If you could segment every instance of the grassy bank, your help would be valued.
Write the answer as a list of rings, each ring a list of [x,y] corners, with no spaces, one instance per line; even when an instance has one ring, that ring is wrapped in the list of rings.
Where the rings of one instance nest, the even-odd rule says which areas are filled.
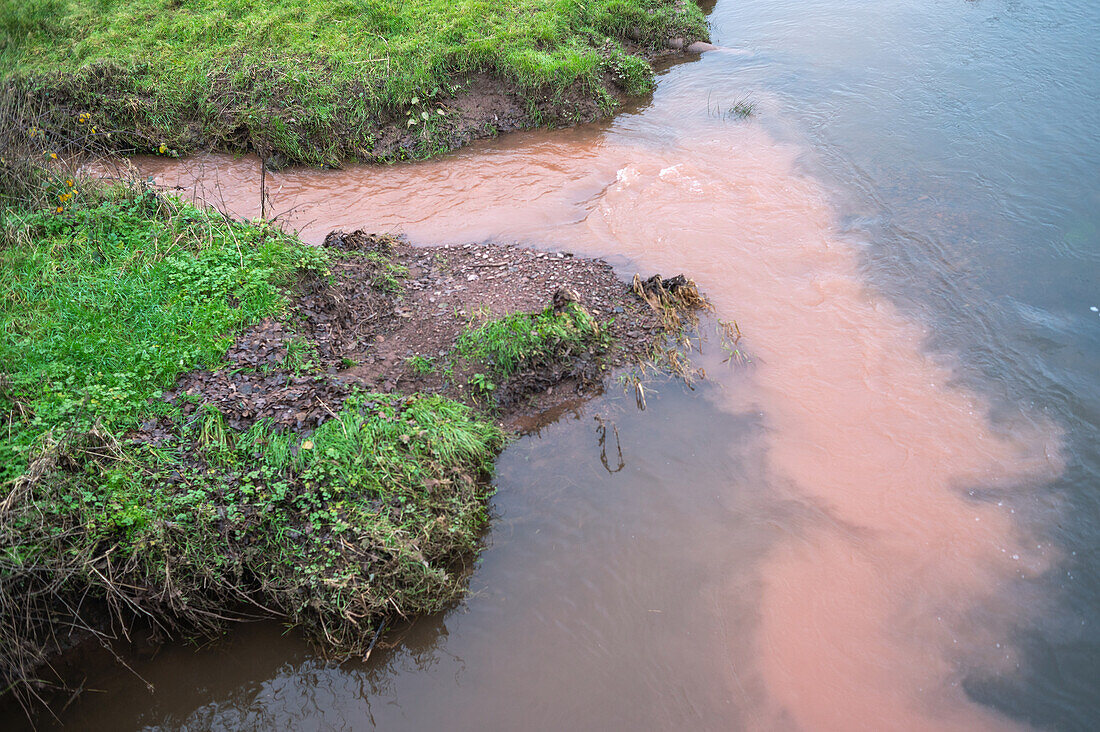
[[[0,72],[7,90],[29,105],[19,121],[46,129],[54,146],[90,133],[111,134],[111,147],[174,155],[201,148],[251,149],[310,164],[336,164],[347,159],[384,160],[427,156],[491,131],[494,124],[568,123],[590,118],[614,106],[616,93],[637,94],[649,89],[653,74],[641,54],[665,47],[670,38],[703,39],[707,34],[702,12],[691,0],[502,0],[498,2],[431,0],[183,0],[0,0]],[[490,99],[503,93],[523,109],[518,117]],[[483,97],[464,104],[463,95]],[[494,83],[481,89],[482,75]]]
[[[222,368],[227,349],[244,326],[288,314],[288,289],[303,278],[325,278],[330,254],[267,226],[236,222],[171,198],[132,189],[87,192],[60,180],[59,206],[40,212],[6,209],[0,244],[0,604],[0,689],[28,696],[59,681],[44,674],[42,661],[86,631],[116,633],[139,615],[168,630],[208,633],[233,619],[258,614],[284,618],[338,653],[361,652],[372,639],[378,617],[439,609],[461,593],[461,575],[454,564],[471,553],[486,519],[487,473],[503,438],[497,428],[462,405],[440,397],[350,392],[332,405],[329,419],[306,435],[262,419],[235,430],[218,410],[195,395],[160,398],[182,373]],[[282,358],[252,368],[271,384],[309,381],[289,348]]]
[[[13,691],[24,701],[63,684],[47,661],[82,637],[119,638],[138,617],[173,636],[215,634],[231,620],[273,616],[301,629],[334,655],[363,654],[372,648],[384,619],[442,609],[462,594],[465,572],[487,520],[488,476],[504,438],[500,424],[530,430],[558,406],[598,393],[612,367],[659,368],[689,376],[679,351],[697,312],[708,307],[690,279],[655,277],[627,286],[605,262],[514,247],[415,247],[387,235],[333,232],[322,247],[310,247],[266,223],[233,220],[136,185],[92,189],[50,164],[36,169],[50,208],[23,203],[0,209],[0,696]],[[443,291],[460,295],[444,304],[436,299]]]

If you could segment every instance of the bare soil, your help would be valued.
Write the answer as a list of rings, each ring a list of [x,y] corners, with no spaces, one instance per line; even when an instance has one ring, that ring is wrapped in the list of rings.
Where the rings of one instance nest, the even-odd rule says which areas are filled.
[[[660,311],[641,298],[602,260],[502,244],[414,247],[398,239],[356,231],[330,233],[325,245],[347,253],[336,260],[331,278],[304,278],[285,324],[268,319],[242,333],[227,353],[228,367],[213,372],[203,370],[186,373],[164,397],[193,412],[202,403],[215,405],[234,429],[246,429],[262,418],[285,430],[309,431],[330,418],[353,388],[372,392],[437,393],[492,412],[504,427],[519,432],[529,431],[602,391],[608,373],[616,367],[644,362],[670,337]],[[534,313],[551,306],[555,297],[573,300],[594,317],[611,345],[586,351],[565,362],[523,370],[504,380],[488,395],[469,386],[474,367],[453,356],[457,338],[472,325],[517,312]],[[285,362],[293,339],[304,339],[314,345],[308,369],[292,368]],[[168,435],[167,425],[149,422],[137,437],[155,442]],[[431,371],[416,365],[430,363]]]

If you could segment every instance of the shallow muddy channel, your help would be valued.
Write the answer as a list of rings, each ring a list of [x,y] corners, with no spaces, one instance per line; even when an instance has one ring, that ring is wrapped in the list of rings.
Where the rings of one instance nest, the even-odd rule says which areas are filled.
[[[93,680],[61,716],[73,729],[758,729],[775,730],[1093,728],[1100,724],[1098,600],[1100,347],[1097,171],[1100,145],[1090,131],[1100,106],[1095,73],[1100,10],[1083,0],[1059,3],[721,0],[710,16],[717,50],[662,71],[654,98],[599,126],[515,134],[421,164],[269,173],[265,209],[316,242],[332,229],[390,231],[416,244],[513,243],[606,258],[624,275],[686,272],[710,295],[719,317],[738,321],[745,359],[731,359],[714,338],[696,358],[709,377],[692,389],[675,380],[656,382],[644,411],[618,386],[509,446],[499,458],[493,521],[466,600],[448,612],[393,629],[366,663],[330,664],[275,624],[247,625],[208,647],[171,646]],[[260,164],[252,157],[209,156],[135,161],[154,181],[246,217],[259,214]]]

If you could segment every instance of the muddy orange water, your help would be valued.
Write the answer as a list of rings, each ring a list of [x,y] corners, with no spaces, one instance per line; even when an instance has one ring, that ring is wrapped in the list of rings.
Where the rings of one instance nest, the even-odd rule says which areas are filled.
[[[158,687],[150,697],[134,681],[118,680],[101,699],[80,699],[69,714],[90,724],[192,728],[581,728],[874,730],[1009,729],[1031,723],[1074,728],[1093,719],[1088,678],[1073,675],[1095,661],[1068,658],[1062,680],[1034,661],[1028,635],[1072,642],[1079,617],[1061,605],[1049,578],[1071,575],[1081,531],[1059,531],[1073,496],[1051,488],[1085,458],[1065,432],[1082,424],[1059,396],[1043,401],[1044,388],[1012,369],[1038,354],[1036,343],[1004,335],[996,316],[986,316],[981,287],[997,287],[978,238],[1011,243],[1013,235],[954,189],[969,180],[965,162],[953,173],[894,136],[889,124],[921,130],[921,116],[903,108],[865,133],[877,151],[872,165],[845,137],[814,133],[823,118],[854,126],[841,105],[819,102],[819,86],[877,98],[835,70],[803,89],[779,72],[811,62],[783,56],[802,49],[801,5],[781,2],[715,10],[716,38],[734,46],[742,28],[760,48],[713,52],[664,73],[653,100],[605,125],[514,135],[423,164],[335,171],[289,170],[268,176],[266,211],[314,242],[332,228],[385,230],[422,243],[506,241],[606,257],[626,274],[686,272],[711,296],[720,318],[737,321],[747,362],[731,361],[713,337],[697,357],[710,379],[694,391],[664,383],[642,413],[614,389],[574,415],[510,446],[501,457],[489,547],[472,580],[473,596],[452,612],[415,623],[368,664],[328,665],[295,640],[260,626],[202,653],[176,648],[138,669]],[[259,214],[259,167],[256,159],[213,155],[177,161],[138,159],[143,173],[240,216]],[[929,43],[944,20],[981,25],[970,4],[924,12],[913,3],[892,2],[867,30],[893,37],[904,26]],[[814,5],[821,27],[810,57],[824,64],[849,62],[843,42],[872,45],[827,23],[837,5]],[[600,466],[593,416],[617,423],[626,468],[611,475]],[[734,119],[717,108],[748,87],[757,108],[752,119]],[[1029,689],[1053,689],[1062,706],[1028,701]],[[964,344],[1001,349],[987,369]],[[920,210],[931,222],[906,229]]]

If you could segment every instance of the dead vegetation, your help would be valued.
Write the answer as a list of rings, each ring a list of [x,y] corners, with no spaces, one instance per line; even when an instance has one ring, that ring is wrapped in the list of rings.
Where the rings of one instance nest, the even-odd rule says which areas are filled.
[[[635,273],[631,285],[631,291],[640,298],[650,305],[652,309],[660,314],[670,331],[678,330],[686,325],[691,326],[698,324],[698,313],[712,309],[706,299],[701,295],[695,282],[680,274],[664,280],[661,275],[656,274],[643,281],[639,275]]]

